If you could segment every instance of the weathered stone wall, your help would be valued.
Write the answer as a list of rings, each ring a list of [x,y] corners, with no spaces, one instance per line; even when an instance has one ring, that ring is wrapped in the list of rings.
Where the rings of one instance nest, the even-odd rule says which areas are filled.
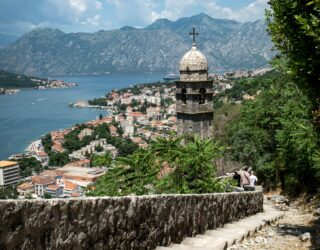
[[[159,245],[165,246],[173,242],[179,243],[185,236],[193,236],[206,230],[215,228],[224,224],[262,211],[263,207],[263,193],[255,192],[191,195],[166,195],[130,197],[100,198],[91,198],[67,200],[60,199],[50,200],[34,200],[0,201],[0,249],[153,249]]]
[[[190,134],[191,135],[196,134],[200,136],[202,138],[207,138],[211,136],[212,130],[211,128],[213,119],[213,113],[194,114],[178,113],[177,114],[177,123],[178,129],[177,133],[179,136],[182,135]]]

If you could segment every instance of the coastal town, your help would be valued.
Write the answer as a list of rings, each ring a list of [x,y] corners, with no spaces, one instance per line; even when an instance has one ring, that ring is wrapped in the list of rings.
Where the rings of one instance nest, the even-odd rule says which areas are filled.
[[[84,105],[73,105],[73,107],[107,109],[109,114],[87,122],[83,124],[78,124],[73,127],[51,132],[30,145],[24,153],[12,155],[8,160],[0,161],[0,182],[16,185],[17,198],[65,198],[85,196],[85,193],[93,188],[96,181],[102,176],[106,174],[111,163],[119,156],[125,156],[131,153],[136,149],[148,147],[149,143],[159,137],[168,137],[177,130],[175,84],[171,82],[161,82],[159,83],[139,84],[125,89],[113,90],[101,98],[80,102]],[[261,70],[256,72],[245,72],[227,73],[223,75],[210,75],[215,84],[215,95],[233,87],[233,79],[240,78],[244,76],[262,74],[267,70]],[[22,166],[25,159],[31,159],[40,165],[36,170],[32,171],[30,175],[23,171],[17,172],[17,166]],[[253,98],[244,93],[243,98],[248,99]]]

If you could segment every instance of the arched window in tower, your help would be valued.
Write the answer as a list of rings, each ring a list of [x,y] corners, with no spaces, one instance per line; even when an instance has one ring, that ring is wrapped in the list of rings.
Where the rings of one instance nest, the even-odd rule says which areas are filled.
[[[206,90],[204,88],[200,88],[199,93],[200,93],[199,104],[204,104],[205,102],[205,96]]]
[[[187,100],[187,97],[186,92],[187,92],[185,88],[182,88],[181,92],[182,94],[181,99],[183,104],[186,104]]]

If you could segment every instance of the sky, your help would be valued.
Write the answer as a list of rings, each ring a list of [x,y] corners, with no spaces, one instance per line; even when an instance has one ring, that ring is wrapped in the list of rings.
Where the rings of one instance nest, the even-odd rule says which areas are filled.
[[[0,33],[5,34],[20,35],[29,31],[35,28],[46,27],[57,28],[67,33],[74,32],[94,32],[100,30],[104,30],[117,29],[127,25],[140,28],[148,25],[160,18],[166,18],[172,21],[204,12],[214,18],[232,19],[242,22],[253,21],[264,18],[264,11],[267,6],[267,0],[0,0]]]

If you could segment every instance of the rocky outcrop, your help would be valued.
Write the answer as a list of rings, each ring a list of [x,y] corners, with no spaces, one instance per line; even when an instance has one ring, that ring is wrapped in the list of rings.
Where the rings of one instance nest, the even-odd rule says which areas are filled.
[[[59,30],[46,28],[34,30],[24,35],[16,41],[0,51],[0,69],[31,75],[60,75],[83,74],[105,74],[111,72],[178,72],[179,59],[191,48],[191,38],[189,33],[194,26],[199,33],[197,40],[198,47],[205,55],[208,61],[211,72],[258,68],[265,65],[274,54],[271,50],[272,44],[266,30],[266,24],[262,20],[254,22],[242,23],[230,20],[214,19],[203,13],[187,18],[182,18],[174,22],[161,18],[146,28],[138,29],[127,26],[117,30],[100,31],[93,33],[71,33],[67,34]]]
[[[152,249],[160,245],[165,246],[173,242],[180,242],[187,236],[193,236],[203,232],[208,229],[213,229],[226,223],[263,211],[263,195],[259,192],[245,192],[241,193],[208,194],[200,195],[171,195],[137,196],[107,198],[89,198],[68,200],[64,199],[48,200],[32,200],[0,201],[0,249],[139,249]]]

